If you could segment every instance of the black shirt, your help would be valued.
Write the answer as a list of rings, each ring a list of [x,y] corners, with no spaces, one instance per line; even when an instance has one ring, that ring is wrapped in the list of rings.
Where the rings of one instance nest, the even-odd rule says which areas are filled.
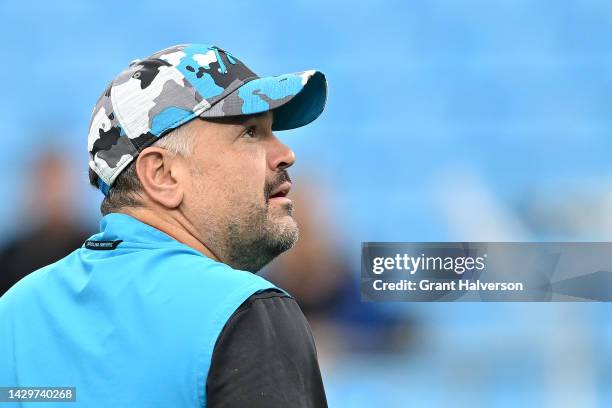
[[[234,313],[227,322],[218,339],[214,349],[206,386],[208,406],[212,408],[224,407],[274,408],[278,407],[313,408],[327,407],[327,403],[318,363],[314,341],[307,322],[295,300],[286,294],[273,290],[269,290],[250,296]]]

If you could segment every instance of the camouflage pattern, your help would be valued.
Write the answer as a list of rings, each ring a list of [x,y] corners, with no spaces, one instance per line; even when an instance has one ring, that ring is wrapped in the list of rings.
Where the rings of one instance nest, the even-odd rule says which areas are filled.
[[[89,166],[99,177],[99,187],[105,195],[121,171],[145,148],[170,131],[197,117],[208,118],[255,114],[275,109],[273,130],[286,130],[306,125],[318,117],[324,109],[327,91],[326,79],[321,72],[312,70],[273,77],[259,77],[231,54],[215,46],[192,44],[174,46],[157,52],[142,60],[135,60],[109,84],[93,109],[88,138]]]

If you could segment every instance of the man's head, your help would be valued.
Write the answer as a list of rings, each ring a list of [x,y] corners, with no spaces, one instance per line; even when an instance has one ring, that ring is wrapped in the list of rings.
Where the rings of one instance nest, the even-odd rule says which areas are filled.
[[[111,83],[94,108],[89,138],[90,164],[90,181],[105,193],[101,212],[127,212],[131,209],[142,208],[178,225],[201,243],[219,259],[238,269],[257,271],[277,255],[291,247],[297,238],[297,226],[292,216],[293,204],[286,196],[291,186],[287,169],[295,160],[294,153],[278,140],[272,130],[284,130],[304,125],[315,119],[323,109],[326,97],[326,83],[322,73],[311,71],[277,77],[259,78],[234,57],[215,47],[197,45],[174,47],[157,53],[145,60],[135,62]]]

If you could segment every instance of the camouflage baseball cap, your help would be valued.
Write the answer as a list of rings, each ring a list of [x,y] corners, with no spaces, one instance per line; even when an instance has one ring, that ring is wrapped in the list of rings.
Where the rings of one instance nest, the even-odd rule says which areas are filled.
[[[197,117],[210,118],[253,114],[274,110],[273,130],[287,130],[306,125],[316,119],[324,109],[327,91],[326,79],[321,72],[312,70],[270,77],[259,77],[231,54],[215,46],[199,44],[188,44],[174,46],[155,53],[143,60],[135,60],[108,85],[93,109],[88,138],[89,166],[98,176],[98,187],[106,195],[116,178],[137,156],[142,150],[170,131]]]

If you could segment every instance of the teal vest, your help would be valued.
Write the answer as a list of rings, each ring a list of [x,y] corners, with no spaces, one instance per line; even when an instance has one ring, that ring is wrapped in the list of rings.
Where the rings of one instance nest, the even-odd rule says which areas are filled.
[[[62,259],[27,276],[0,298],[0,386],[76,386],[76,403],[66,403],[72,407],[206,407],[206,381],[216,340],[228,319],[247,298],[257,292],[276,287],[271,283],[251,273],[237,270],[206,257],[162,232],[127,215],[114,213],[104,217],[101,222],[101,232],[91,237],[90,241],[107,241],[99,244],[87,244]]]

